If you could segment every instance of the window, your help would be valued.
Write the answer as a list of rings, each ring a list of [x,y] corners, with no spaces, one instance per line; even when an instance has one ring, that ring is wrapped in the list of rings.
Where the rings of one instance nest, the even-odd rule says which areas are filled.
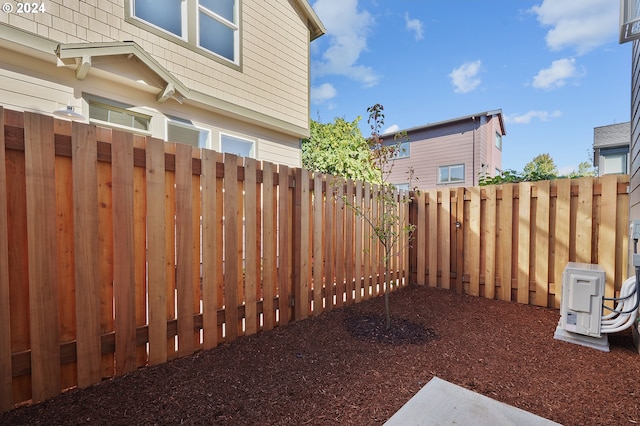
[[[199,148],[207,148],[209,136],[209,131],[197,128],[189,121],[176,118],[172,118],[167,121],[167,141],[187,144]]]
[[[442,166],[438,167],[438,183],[442,184],[451,183],[455,183],[464,182],[464,164],[454,165]]]
[[[171,37],[176,41],[184,43],[189,47],[197,47],[213,53],[215,57],[222,58],[233,63],[238,63],[239,41],[238,0],[130,0],[128,22],[141,26],[163,37]]]
[[[91,97],[87,99],[89,106],[89,115],[90,121],[115,127],[133,129],[146,132],[150,131],[150,126],[151,116],[129,110],[132,106],[107,100]]]
[[[249,140],[236,137],[224,134],[221,134],[221,152],[234,154],[243,157],[254,157],[254,142]]]
[[[502,150],[502,136],[500,133],[496,132],[495,135],[495,145],[497,149]]]
[[[394,157],[397,158],[409,158],[410,156],[410,146],[408,141],[405,141],[400,143],[399,148]]]
[[[392,184],[396,189],[401,190],[409,191],[410,189],[409,183],[394,183],[396,184]]]
[[[607,150],[601,149],[600,153],[599,170],[599,175],[612,174],[624,174],[628,173],[627,157],[628,155],[626,149],[622,150],[614,150],[616,149]]]

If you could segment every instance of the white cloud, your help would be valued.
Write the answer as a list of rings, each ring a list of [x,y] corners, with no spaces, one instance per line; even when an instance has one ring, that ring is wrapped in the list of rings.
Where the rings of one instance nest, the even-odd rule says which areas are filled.
[[[571,78],[578,77],[578,73],[575,64],[575,58],[566,58],[554,61],[553,61],[550,67],[539,71],[537,75],[533,77],[533,87],[538,89],[551,90],[564,86],[567,79]]]
[[[367,49],[367,38],[369,34],[369,29],[374,27],[375,19],[366,11],[358,11],[358,0],[317,0],[313,5],[314,10],[325,25],[327,32],[325,36],[328,40],[330,45],[322,55],[322,59],[312,64],[315,76],[330,75],[341,75],[346,76],[361,83],[366,87],[373,87],[379,82],[380,76],[370,67],[357,64],[360,54]]]
[[[382,131],[382,134],[395,133],[397,133],[400,129],[400,127],[396,124],[394,124]]]
[[[478,75],[481,65],[481,60],[466,63],[455,69],[449,74],[451,81],[454,86],[454,93],[467,93],[472,91],[480,85],[481,81]]]
[[[509,123],[520,124],[529,124],[532,119],[537,119],[540,121],[545,122],[551,120],[551,119],[560,117],[563,114],[557,110],[551,112],[547,111],[537,111],[533,110],[523,114],[519,115],[515,114],[505,116],[505,122]]]
[[[405,12],[406,29],[410,31],[414,32],[415,40],[419,40],[423,39],[423,25],[421,21],[417,19],[410,19],[409,14]]]
[[[311,86],[311,103],[316,104],[320,104],[325,102],[335,97],[337,92],[333,85],[329,83],[325,83],[318,86]]]
[[[539,22],[544,26],[551,27],[546,36],[547,46],[552,50],[560,50],[566,48],[573,48],[579,54],[583,54],[608,42],[616,40],[619,23],[619,2],[611,0],[543,0],[542,4],[533,7],[529,10],[536,15]]]

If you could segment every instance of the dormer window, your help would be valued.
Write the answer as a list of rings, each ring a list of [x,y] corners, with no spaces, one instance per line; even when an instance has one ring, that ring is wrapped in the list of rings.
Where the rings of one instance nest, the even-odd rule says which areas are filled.
[[[239,65],[239,0],[129,0],[129,15],[126,20],[133,24],[144,28],[162,37],[167,38],[191,48],[198,48],[202,52],[211,53],[213,57]]]

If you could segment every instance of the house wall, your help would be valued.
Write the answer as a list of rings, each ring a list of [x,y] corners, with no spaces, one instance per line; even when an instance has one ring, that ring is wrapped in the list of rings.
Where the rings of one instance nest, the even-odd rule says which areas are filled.
[[[495,177],[497,169],[502,171],[502,150],[496,147],[495,140],[497,134],[503,135],[498,116],[492,116],[489,120],[487,127],[487,136],[486,143],[487,149],[486,166],[484,170],[487,175]]]
[[[478,175],[482,169],[482,165],[490,164],[494,167],[500,167],[500,152],[495,149],[494,138],[495,130],[500,131],[498,116],[490,118],[486,117],[478,117],[474,120],[469,120],[454,122],[443,126],[418,130],[408,134],[410,141],[410,158],[399,158],[395,160],[393,171],[388,180],[393,183],[400,184],[407,182],[407,170],[412,167],[414,171],[414,180],[412,185],[424,189],[448,186],[472,186],[478,184]],[[438,184],[438,166],[465,164],[465,181],[451,184]]]
[[[630,173],[630,189],[629,204],[630,208],[629,217],[631,221],[635,219],[640,219],[640,41],[635,40],[632,47],[631,110],[631,132],[630,155],[631,160]],[[628,270],[633,271],[633,266]]]
[[[194,125],[211,131],[210,148],[219,150],[219,132],[224,131],[256,142],[256,158],[294,166],[301,166],[299,140],[309,134],[309,30],[303,18],[289,0],[271,0],[268,7],[255,0],[241,0],[241,33],[240,66],[230,66],[144,30],[125,21],[125,1],[91,0],[84,2],[46,1],[46,13],[29,15],[0,13],[0,90],[3,94],[0,103],[7,108],[47,113],[64,108],[70,100],[76,111],[81,112],[88,106],[81,98],[85,93],[140,106],[140,111],[158,118],[169,115],[192,120]],[[124,81],[114,82],[106,78],[95,63],[84,81],[76,80],[73,69],[56,65],[55,47],[60,43],[109,42],[131,40],[139,45],[178,80],[192,91],[201,93],[231,107],[231,114],[219,107],[180,104],[172,100],[159,104],[156,100],[157,90],[134,87]],[[3,32],[17,29],[36,35],[28,49],[2,42]],[[152,135],[165,139],[163,120],[156,120]],[[127,64],[102,64],[102,68],[125,74]]]

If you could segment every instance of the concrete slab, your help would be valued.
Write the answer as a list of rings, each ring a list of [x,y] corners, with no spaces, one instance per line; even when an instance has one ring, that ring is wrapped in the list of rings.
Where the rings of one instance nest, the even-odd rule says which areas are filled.
[[[448,425],[499,426],[505,425],[530,426],[546,426],[559,424],[528,412],[466,389],[448,382],[437,377],[433,377],[426,385],[386,422],[384,426],[425,426]]]

